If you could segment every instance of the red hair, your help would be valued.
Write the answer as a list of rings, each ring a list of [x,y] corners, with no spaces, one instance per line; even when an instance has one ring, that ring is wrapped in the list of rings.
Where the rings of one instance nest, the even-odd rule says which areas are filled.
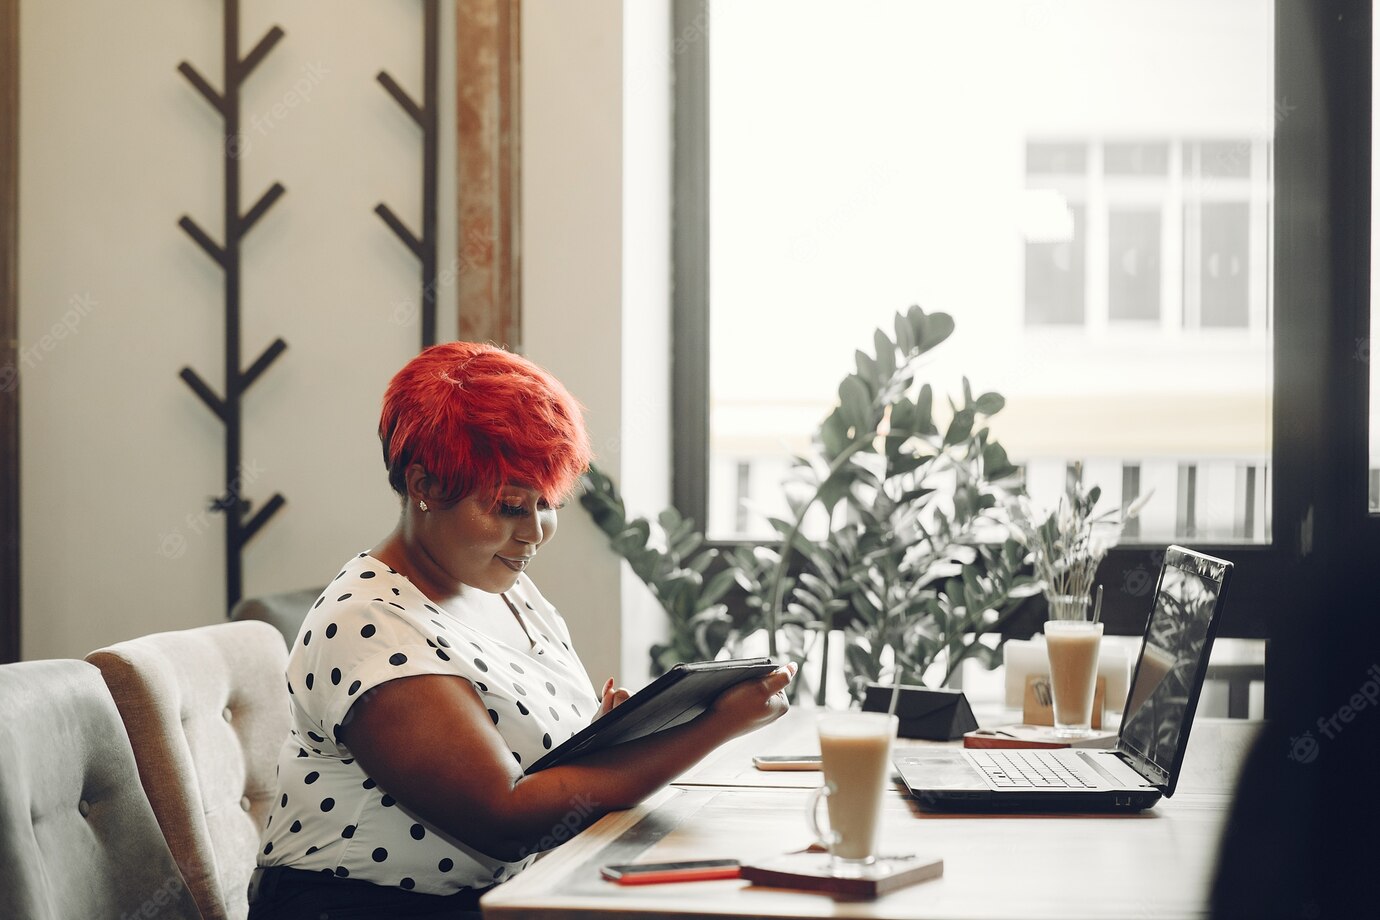
[[[557,505],[567,499],[591,460],[591,450],[580,405],[555,378],[529,360],[493,346],[459,341],[433,345],[416,356],[393,377],[384,396],[379,432],[391,487],[406,496],[406,469],[417,463],[442,485],[445,503],[451,504],[478,490],[497,490],[512,483],[535,489],[547,501]]]

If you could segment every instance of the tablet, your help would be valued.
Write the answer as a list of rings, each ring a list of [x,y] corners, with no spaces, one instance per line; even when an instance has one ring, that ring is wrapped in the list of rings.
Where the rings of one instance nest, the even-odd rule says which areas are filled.
[[[705,711],[720,692],[740,682],[765,676],[778,666],[766,657],[677,664],[610,712],[592,723],[533,763],[525,772],[530,774],[592,752],[639,738],[689,722]]]

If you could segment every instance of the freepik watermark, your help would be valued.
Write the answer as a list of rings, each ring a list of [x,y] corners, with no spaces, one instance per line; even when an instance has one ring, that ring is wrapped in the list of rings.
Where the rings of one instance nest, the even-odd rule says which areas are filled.
[[[171,877],[137,908],[131,911],[125,911],[120,914],[120,920],[151,920],[161,914],[164,908],[173,902],[176,894],[182,886],[182,880],[177,877]]]
[[[1219,171],[1235,172],[1249,167],[1252,153],[1252,144],[1247,140],[1213,146],[1209,162]],[[1273,109],[1275,124],[1281,124],[1299,108],[1285,97],[1275,103]]]
[[[291,88],[267,109],[266,113],[255,112],[249,116],[247,128],[228,138],[226,144],[229,155],[234,158],[241,158],[247,155],[253,147],[251,133],[260,137],[265,137],[296,108],[310,101],[316,89],[330,71],[319,63],[310,63],[300,68],[303,75],[294,82]]]
[[[708,21],[706,12],[701,11],[677,33],[669,48],[673,55],[679,55],[685,52],[689,47],[705,38],[708,34]]]
[[[520,850],[520,858],[551,849],[578,834],[590,816],[601,810],[599,804],[586,793],[579,793],[571,798],[571,809],[562,816],[546,835],[541,838],[533,847]]]
[[[1366,672],[1367,678],[1350,697],[1348,701],[1331,714],[1317,718],[1317,728],[1326,740],[1331,741],[1351,723],[1361,711],[1380,704],[1380,663],[1374,663]],[[1319,756],[1321,745],[1310,729],[1300,735],[1290,739],[1289,758],[1303,764],[1313,763]]]
[[[1146,596],[1155,586],[1158,577],[1158,573],[1164,562],[1165,553],[1159,549],[1148,553],[1146,562],[1141,562],[1127,569],[1123,574],[1121,587],[1124,593],[1137,598]]]
[[[494,239],[481,231],[472,228],[466,234],[457,256],[444,268],[438,271],[436,278],[426,286],[434,298],[435,292],[452,287],[459,276],[479,265],[493,263]],[[395,325],[406,325],[414,320],[420,309],[420,302],[407,298],[400,298],[393,302],[389,317]]]
[[[32,370],[40,366],[58,347],[62,341],[77,334],[83,321],[100,303],[88,294],[73,294],[68,301],[69,307],[49,330],[36,341],[19,349],[17,363],[9,363],[0,368],[0,392],[11,392],[18,384],[21,369]]]
[[[213,498],[210,506],[197,512],[186,514],[183,523],[185,527],[175,527],[161,534],[158,541],[157,553],[169,559],[178,559],[187,552],[188,534],[198,538],[215,523],[212,513],[222,513],[218,510],[228,502],[231,506],[239,501],[244,489],[262,477],[265,469],[255,460],[240,466],[240,474],[229,482],[226,496]]]

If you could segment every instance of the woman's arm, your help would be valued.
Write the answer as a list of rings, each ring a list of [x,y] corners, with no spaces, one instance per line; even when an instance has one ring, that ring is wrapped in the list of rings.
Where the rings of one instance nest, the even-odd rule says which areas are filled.
[[[790,664],[764,678],[739,684],[722,693],[706,713],[684,725],[592,754],[571,763],[525,776],[472,686],[464,678],[434,675],[401,678],[377,686],[352,706],[340,734],[364,771],[409,809],[448,834],[493,857],[512,861],[536,851],[535,843],[578,815],[580,827],[610,811],[634,806],[727,740],[773,722],[789,708],[782,692],[796,671]]]

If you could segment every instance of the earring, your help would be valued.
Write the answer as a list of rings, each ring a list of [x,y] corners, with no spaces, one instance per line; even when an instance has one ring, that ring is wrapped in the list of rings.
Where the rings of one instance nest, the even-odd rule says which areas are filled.
[[[426,512],[429,510],[427,504],[424,499],[419,501],[418,505],[420,512]]]

